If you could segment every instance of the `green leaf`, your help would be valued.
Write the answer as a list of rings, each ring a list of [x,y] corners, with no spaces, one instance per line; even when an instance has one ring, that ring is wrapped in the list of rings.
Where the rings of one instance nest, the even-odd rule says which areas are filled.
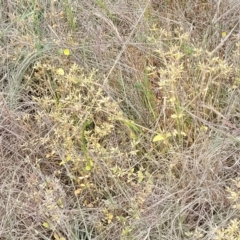
[[[64,70],[61,68],[60,68],[57,70],[57,74],[63,76],[64,74]]]
[[[155,136],[152,141],[154,142],[161,141],[165,140],[166,137],[162,134],[159,134]]]
[[[58,207],[62,209],[63,209],[64,206],[63,205],[62,199],[60,197],[57,202]]]
[[[45,222],[41,225],[45,228],[48,229],[50,229],[50,227],[49,223]]]
[[[85,169],[88,171],[90,171],[92,167],[90,165],[86,165]]]

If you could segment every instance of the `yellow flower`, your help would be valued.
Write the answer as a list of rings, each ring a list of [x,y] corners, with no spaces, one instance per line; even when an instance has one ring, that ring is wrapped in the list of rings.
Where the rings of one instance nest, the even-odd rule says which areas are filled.
[[[64,55],[69,56],[70,54],[70,50],[68,49],[64,49],[63,52]]]
[[[176,114],[172,114],[171,117],[171,118],[176,119],[177,118],[181,118],[186,115],[182,114],[184,113],[180,113]]]

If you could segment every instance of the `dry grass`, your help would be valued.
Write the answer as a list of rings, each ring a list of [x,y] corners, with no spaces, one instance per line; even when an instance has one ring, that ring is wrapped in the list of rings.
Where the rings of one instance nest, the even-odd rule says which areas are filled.
[[[1,82],[0,149],[0,239],[52,239],[56,240],[89,239],[185,239],[220,240],[239,239],[239,205],[240,197],[239,190],[240,94],[239,90],[240,74],[238,69],[240,56],[239,31],[239,15],[240,5],[238,1],[189,1],[170,0],[158,1],[95,0],[85,1],[0,1],[0,78]]]

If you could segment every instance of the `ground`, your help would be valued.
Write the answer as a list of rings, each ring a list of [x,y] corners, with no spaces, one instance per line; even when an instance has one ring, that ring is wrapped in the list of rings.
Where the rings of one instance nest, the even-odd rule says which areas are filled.
[[[0,1],[0,88],[1,104],[0,127],[0,216],[0,239],[50,239],[59,240],[98,239],[195,240],[235,240],[240,239],[240,177],[240,144],[240,73],[239,69],[240,55],[240,26],[239,17],[240,5],[239,1],[203,0],[140,0],[136,1],[118,0],[61,1],[19,0],[15,1]]]

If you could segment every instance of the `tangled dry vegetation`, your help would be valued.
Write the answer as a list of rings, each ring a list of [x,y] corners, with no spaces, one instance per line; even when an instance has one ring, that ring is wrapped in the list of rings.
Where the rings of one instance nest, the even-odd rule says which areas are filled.
[[[0,77],[1,81],[0,150],[0,239],[43,239],[66,240],[91,239],[143,239],[194,240],[198,239],[235,240],[240,239],[240,159],[240,126],[239,122],[240,112],[240,42],[239,1],[203,0],[168,0],[110,1],[106,0],[70,1],[19,0],[15,1],[0,1]]]

